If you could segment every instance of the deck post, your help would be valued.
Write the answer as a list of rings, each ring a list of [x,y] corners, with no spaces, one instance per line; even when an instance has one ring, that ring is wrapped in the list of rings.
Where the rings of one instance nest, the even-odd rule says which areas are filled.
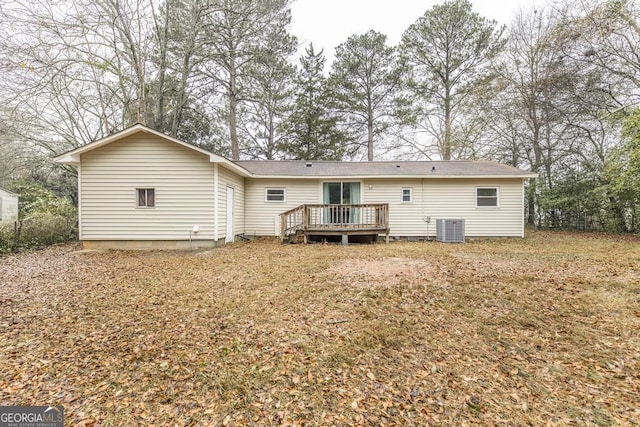
[[[280,216],[280,240],[284,242],[285,237],[286,237],[287,223],[286,215],[282,214]]]
[[[303,230],[305,230],[309,227],[310,221],[310,208],[308,205],[304,205],[302,222]]]
[[[343,234],[342,237],[342,245],[348,245],[348,234]]]

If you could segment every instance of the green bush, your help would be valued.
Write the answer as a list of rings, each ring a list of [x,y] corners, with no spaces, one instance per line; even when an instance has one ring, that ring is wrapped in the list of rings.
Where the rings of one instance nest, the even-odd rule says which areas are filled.
[[[19,216],[20,220],[18,247],[23,248],[31,248],[38,247],[75,240],[78,234],[77,225],[77,208],[67,199],[58,197],[52,192],[37,184],[22,182],[15,186],[20,197]],[[15,247],[15,233],[14,222],[0,224],[0,253],[10,252]]]
[[[63,242],[71,241],[77,239],[77,221],[75,215],[62,215],[51,212],[37,212],[22,220],[18,243],[18,247],[29,248],[40,247]],[[11,251],[14,245],[15,235],[14,230],[14,222],[0,225],[0,253],[6,253]]]
[[[13,245],[14,239],[14,226],[13,222],[8,222],[6,223],[0,223],[0,253],[6,253],[11,251]]]
[[[75,216],[72,217],[60,215],[50,212],[38,212],[23,220],[20,238],[20,245],[27,247],[39,247],[68,241],[75,240],[77,235],[77,224]]]

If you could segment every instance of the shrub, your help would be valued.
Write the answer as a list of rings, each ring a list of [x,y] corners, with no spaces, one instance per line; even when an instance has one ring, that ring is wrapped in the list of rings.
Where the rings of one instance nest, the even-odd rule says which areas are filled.
[[[58,197],[52,192],[37,184],[31,183],[19,183],[16,187],[20,196],[19,231],[18,246],[28,248],[39,247],[73,240],[77,239],[77,210],[68,199]],[[5,253],[15,249],[15,233],[14,222],[0,224],[0,253]]]
[[[0,223],[0,253],[5,253],[10,252],[13,246],[14,240],[14,226],[13,222],[7,222],[5,223]]]
[[[77,224],[75,215],[71,216],[60,215],[52,212],[37,212],[23,220],[20,238],[20,245],[28,247],[39,247],[68,241],[76,239],[77,233]]]

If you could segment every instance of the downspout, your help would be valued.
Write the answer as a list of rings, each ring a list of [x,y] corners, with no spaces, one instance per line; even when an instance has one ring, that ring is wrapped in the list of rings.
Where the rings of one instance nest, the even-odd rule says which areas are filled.
[[[217,245],[218,240],[219,230],[219,164],[214,162],[214,241]]]
[[[79,163],[77,169],[77,175],[78,184],[77,182],[78,190],[78,239],[81,243],[83,239],[82,228],[83,230],[82,223],[82,196],[81,173],[81,163]]]
[[[522,191],[521,196],[522,194],[521,200],[522,204],[521,205],[521,238],[525,238],[525,179],[527,178],[523,178],[522,181]]]
[[[430,217],[428,221],[428,219],[426,215],[425,214],[425,178],[421,178],[421,205],[422,221],[426,223],[427,232],[426,233],[425,241],[429,242],[429,237]]]

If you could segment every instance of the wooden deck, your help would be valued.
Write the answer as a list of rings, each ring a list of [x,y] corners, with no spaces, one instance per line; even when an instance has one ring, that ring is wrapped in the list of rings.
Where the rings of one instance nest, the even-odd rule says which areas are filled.
[[[389,234],[388,204],[359,204],[343,205],[321,204],[305,204],[280,214],[280,237],[283,242],[295,234],[302,233],[306,244],[309,236],[342,236],[342,244],[347,244],[349,235],[376,235],[385,234],[388,243]]]

